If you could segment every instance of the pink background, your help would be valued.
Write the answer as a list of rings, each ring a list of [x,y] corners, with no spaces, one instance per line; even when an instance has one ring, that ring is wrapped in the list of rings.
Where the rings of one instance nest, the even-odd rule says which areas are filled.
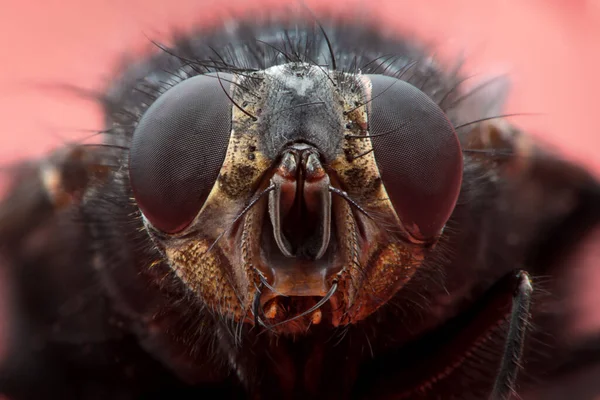
[[[373,1],[306,0],[305,4],[316,12],[331,11],[348,15],[366,15],[378,21],[387,29],[414,33],[419,37],[436,44],[437,53],[449,60],[463,54],[467,56],[469,72],[482,74],[472,79],[473,84],[491,73],[510,73],[514,90],[507,110],[513,112],[538,112],[544,115],[515,118],[520,125],[560,146],[567,155],[581,160],[600,172],[600,158],[595,155],[600,146],[600,135],[595,134],[600,84],[600,2],[592,0],[505,0]],[[174,29],[189,29],[194,23],[209,24],[232,15],[263,15],[267,10],[285,7],[302,8],[300,0],[288,2],[265,0],[250,1],[154,0],[24,0],[0,0],[0,48],[3,52],[0,67],[0,120],[3,128],[0,138],[0,160],[7,161],[24,155],[39,154],[64,140],[84,136],[83,130],[102,127],[96,106],[67,92],[47,87],[53,84],[65,83],[97,90],[101,88],[126,53],[150,50],[148,38],[166,39]]]
[[[467,56],[467,71],[480,74],[470,82],[474,83],[494,73],[509,73],[513,83],[513,91],[506,112],[536,112],[544,115],[515,118],[515,122],[532,133],[559,147],[565,155],[586,164],[600,176],[600,139],[597,120],[600,110],[600,0],[504,0],[374,1],[306,0],[305,4],[316,12],[331,11],[348,15],[366,15],[392,31],[412,32],[420,38],[435,43],[440,57],[451,60],[462,53]],[[151,50],[148,38],[167,39],[173,30],[188,29],[195,24],[210,24],[233,15],[262,15],[268,10],[285,6],[302,8],[300,0],[286,3],[271,0],[229,1],[229,6],[223,7],[228,1],[161,0],[0,0],[0,88],[0,163],[7,163],[21,157],[41,154],[66,140],[80,138],[89,134],[86,130],[102,128],[97,105],[50,86],[58,84],[69,84],[93,90],[100,90],[126,54]],[[600,277],[593,271],[599,268],[600,253],[593,237],[579,259],[581,329],[600,329],[600,314],[594,306],[600,303]]]

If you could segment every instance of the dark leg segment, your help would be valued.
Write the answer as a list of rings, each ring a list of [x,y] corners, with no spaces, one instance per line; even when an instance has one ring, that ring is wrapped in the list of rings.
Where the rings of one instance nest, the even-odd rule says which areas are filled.
[[[526,333],[530,319],[530,309],[531,297],[533,290],[529,275],[524,271],[519,271],[517,274],[518,283],[513,298],[510,320],[509,330],[504,349],[501,365],[491,394],[489,400],[508,400],[514,392],[514,387],[518,372],[521,367],[521,361]]]
[[[102,180],[107,176],[110,169],[103,153],[92,147],[75,146],[65,148],[56,152],[46,159],[37,163],[24,163],[11,169],[11,188],[0,204],[0,243],[5,247],[9,248],[24,241],[24,236],[30,234],[31,230],[42,225],[54,216],[59,211],[78,204],[91,183],[95,180]]]

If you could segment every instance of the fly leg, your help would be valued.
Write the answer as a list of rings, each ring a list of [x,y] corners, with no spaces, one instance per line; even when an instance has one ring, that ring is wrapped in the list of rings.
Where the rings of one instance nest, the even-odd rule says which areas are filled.
[[[530,310],[531,298],[533,290],[529,276],[526,271],[519,271],[517,277],[518,279],[517,286],[513,295],[509,329],[505,344],[500,368],[496,377],[493,389],[489,399],[492,400],[508,400],[514,392],[514,387],[518,372],[521,367],[521,363],[526,332],[528,328],[530,319]]]
[[[55,216],[56,212],[78,205],[87,189],[96,178],[104,179],[109,171],[109,167],[103,164],[100,160],[99,154],[91,148],[77,146],[59,150],[51,156],[40,162],[25,163],[17,166],[10,170],[12,184],[0,207],[0,242],[4,248],[19,243],[34,229]]]

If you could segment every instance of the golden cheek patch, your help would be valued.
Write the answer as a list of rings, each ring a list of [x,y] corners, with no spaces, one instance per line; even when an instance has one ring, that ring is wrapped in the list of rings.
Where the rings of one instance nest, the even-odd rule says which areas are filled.
[[[247,314],[235,287],[232,276],[228,276],[231,267],[222,254],[218,246],[211,247],[212,243],[207,240],[190,240],[184,246],[166,248],[166,254],[175,273],[191,291],[201,298],[206,305],[211,309],[218,312],[222,315],[228,315],[237,319]]]
[[[355,295],[350,300],[349,308],[347,312],[348,318],[347,323],[353,323],[364,319],[389,301],[399,289],[405,285],[413,276],[422,263],[424,255],[417,249],[403,244],[391,243],[380,247],[374,246],[375,255],[365,267],[364,271],[352,273],[348,285],[355,289]]]

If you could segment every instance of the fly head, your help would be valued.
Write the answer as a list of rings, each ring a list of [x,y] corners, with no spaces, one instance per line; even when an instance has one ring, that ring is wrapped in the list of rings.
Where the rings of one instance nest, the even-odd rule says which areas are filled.
[[[290,62],[261,70],[200,75],[184,80],[162,94],[146,111],[134,132],[129,159],[130,179],[136,203],[144,217],[144,227],[173,270],[191,292],[220,315],[284,333],[306,332],[312,324],[347,325],[364,319],[388,301],[413,276],[437,242],[456,204],[462,181],[462,155],[458,138],[449,120],[435,102],[417,88],[397,78],[339,71],[304,62]]]

